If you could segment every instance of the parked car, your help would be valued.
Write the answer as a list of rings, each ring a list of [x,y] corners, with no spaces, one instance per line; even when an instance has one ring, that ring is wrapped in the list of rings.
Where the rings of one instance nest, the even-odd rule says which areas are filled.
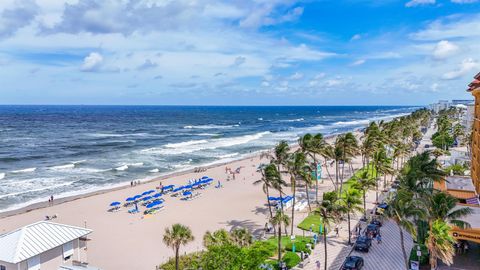
[[[378,215],[382,215],[384,211],[388,208],[388,204],[386,203],[381,203],[376,207],[375,212],[375,214]]]
[[[383,226],[382,225],[382,222],[376,219],[373,219],[370,223],[370,224],[374,224],[378,226],[379,227]]]
[[[345,260],[342,267],[342,270],[358,270],[362,269],[364,265],[364,261],[362,257],[356,256],[350,256],[345,259]]]
[[[369,224],[366,229],[366,235],[369,236],[371,235],[372,237],[376,237],[380,230],[378,225],[374,224]]]
[[[368,252],[370,247],[372,243],[372,239],[369,238],[365,236],[361,236],[356,240],[355,244],[355,248],[354,249],[358,251],[363,251]]]
[[[429,148],[431,146],[429,144],[425,144],[424,148]]]

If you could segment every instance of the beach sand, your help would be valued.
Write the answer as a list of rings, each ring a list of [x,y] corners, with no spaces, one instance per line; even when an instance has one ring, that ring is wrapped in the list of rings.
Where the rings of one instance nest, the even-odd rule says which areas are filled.
[[[257,235],[261,235],[268,216],[268,209],[266,205],[266,197],[260,185],[252,184],[262,176],[256,171],[259,164],[268,163],[268,159],[261,160],[259,155],[210,168],[206,172],[198,173],[189,172],[159,179],[132,187],[117,188],[110,191],[64,199],[60,203],[50,207],[25,208],[12,212],[0,219],[0,233],[4,233],[25,225],[45,219],[46,215],[56,214],[58,218],[52,221],[93,229],[93,233],[89,236],[92,240],[88,242],[88,263],[106,270],[151,269],[173,256],[173,250],[165,246],[162,240],[165,228],[175,223],[180,223],[191,227],[196,240],[180,249],[182,254],[203,249],[202,238],[206,231],[212,231],[222,228],[229,230],[236,227],[245,227]],[[188,179],[197,179],[205,175],[215,178],[213,184],[205,190],[201,190],[201,196],[191,201],[184,201],[167,195],[164,210],[156,214],[143,218],[143,214],[129,214],[125,208],[113,213],[107,212],[110,203],[114,201],[124,202],[126,198],[156,187],[161,180],[164,185],[172,184],[179,185],[187,184]],[[236,175],[235,180],[227,181],[226,166],[235,169],[241,167],[241,173]],[[324,167],[324,183],[320,185],[321,192],[334,189],[332,183],[328,178]],[[219,179],[224,187],[220,189],[214,188]],[[300,222],[304,214],[297,214],[296,223]],[[359,168],[361,161],[357,157],[354,167]],[[330,167],[330,173],[334,174],[334,168]],[[335,139],[329,137],[329,142]],[[288,195],[290,188],[286,188]]]

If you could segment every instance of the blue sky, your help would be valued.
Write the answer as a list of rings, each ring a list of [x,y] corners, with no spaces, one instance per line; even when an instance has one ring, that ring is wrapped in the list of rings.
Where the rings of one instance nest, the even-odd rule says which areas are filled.
[[[480,0],[338,0],[326,1],[264,0],[33,0],[1,0],[0,8],[0,104],[132,104],[287,105],[424,105],[439,99],[471,99],[465,87],[480,69]]]

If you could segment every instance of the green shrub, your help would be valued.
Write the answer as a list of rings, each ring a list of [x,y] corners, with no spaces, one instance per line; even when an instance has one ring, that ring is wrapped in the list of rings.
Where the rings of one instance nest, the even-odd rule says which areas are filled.
[[[277,253],[277,246],[273,243],[269,241],[257,241],[253,243],[250,248],[253,250],[265,250],[269,252],[271,258],[273,256]]]
[[[293,252],[289,251],[284,254],[282,259],[286,264],[289,269],[294,267],[299,264],[301,260],[298,254],[297,254]]]
[[[424,245],[420,245],[421,252],[422,254],[420,259],[418,258],[417,253],[417,246],[419,246],[417,243],[412,249],[410,253],[409,261],[419,261],[420,265],[423,265],[428,264],[429,257],[428,254],[428,250],[426,246]]]
[[[186,254],[188,255],[183,255],[179,257],[179,265],[180,269],[187,269],[188,267],[192,267],[197,266],[199,262],[203,253],[204,252],[195,252],[197,253]],[[175,258],[170,258],[167,262],[159,266],[159,269],[164,270],[175,270]]]
[[[311,242],[309,241],[295,241],[295,251],[297,252],[301,252],[301,251],[305,252],[309,254],[311,253],[311,250],[307,248],[307,243]],[[293,245],[294,244],[290,243],[286,245],[285,250],[289,251],[293,251]]]

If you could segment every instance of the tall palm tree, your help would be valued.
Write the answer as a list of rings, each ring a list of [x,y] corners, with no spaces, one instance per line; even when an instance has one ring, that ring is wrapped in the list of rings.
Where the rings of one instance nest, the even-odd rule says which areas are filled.
[[[270,216],[270,218],[273,217],[273,214],[269,198],[270,198],[270,189],[272,188],[273,182],[271,178],[267,178],[266,175],[266,169],[267,165],[263,164],[262,164],[259,169],[259,170],[261,174],[261,179],[254,181],[254,183],[252,184],[257,185],[262,184],[262,189],[265,194],[267,198],[267,202]]]
[[[323,156],[325,161],[325,149],[327,144],[322,134],[319,133],[314,135],[308,133],[303,136],[299,138],[298,142],[302,152],[312,158],[314,163],[314,170],[316,171],[317,166],[319,162],[318,156]],[[318,182],[317,180],[315,185],[316,191],[316,201],[318,204]],[[327,167],[327,172],[330,178],[331,176]]]
[[[290,148],[287,142],[285,141],[281,141],[275,146],[274,151],[274,155],[272,159],[271,158],[271,163],[276,164],[279,180],[281,182],[283,182],[282,177],[282,172],[286,172],[284,168],[287,166],[289,158],[290,158]],[[283,201],[283,193],[281,189],[279,190],[280,196],[281,201]],[[283,204],[281,203],[280,204],[282,213],[283,211]]]
[[[291,154],[286,166],[288,172],[290,176],[290,182],[292,189],[292,194],[293,200],[291,216],[291,235],[293,235],[295,210],[296,198],[296,193],[297,179],[301,179],[306,167],[308,168],[306,157],[304,153],[300,151]],[[308,189],[307,192],[308,194]]]
[[[278,234],[278,261],[280,264],[281,260],[281,255],[282,251],[281,242],[281,229],[282,223],[286,228],[290,223],[290,218],[286,214],[279,210],[277,210],[276,214],[272,217],[270,221],[272,225],[277,226],[278,226],[277,232]]]
[[[366,218],[366,194],[369,190],[373,190],[376,186],[376,182],[374,178],[370,175],[369,170],[364,169],[358,173],[355,177],[356,181],[353,186],[362,191],[363,201],[364,218]]]
[[[395,197],[391,198],[388,202],[389,206],[384,213],[387,217],[393,220],[397,225],[399,229],[401,244],[402,253],[404,258],[405,266],[407,270],[409,269],[408,260],[405,248],[403,228],[408,232],[414,237],[416,236],[416,228],[411,218],[414,217],[424,216],[425,212],[423,209],[418,207],[421,203],[419,200],[414,199],[412,193],[404,190],[399,190]]]
[[[470,228],[470,224],[460,219],[473,213],[472,209],[468,207],[457,207],[458,199],[449,194],[444,192],[439,192],[437,191],[432,194],[434,195],[428,197],[427,205],[428,217],[431,221],[436,220],[441,220],[460,228]]]
[[[323,199],[318,208],[313,212],[320,216],[320,221],[322,225],[323,230],[324,250],[324,270],[327,270],[327,261],[328,263],[327,256],[328,255],[327,248],[327,228],[330,228],[331,224],[339,221],[341,216],[345,211],[344,207],[339,203],[338,198],[337,192],[334,191],[330,192],[325,192],[323,195]]]
[[[349,235],[348,242],[349,246],[351,243],[351,214],[355,214],[356,212],[360,212],[364,209],[360,206],[362,205],[361,195],[359,190],[352,187],[351,187],[342,193],[341,203],[343,204],[346,214],[347,212],[348,231]]]
[[[230,236],[228,232],[224,229],[220,229],[211,233],[213,232],[208,231],[204,234],[203,239],[203,245],[208,248],[208,247],[215,246],[221,246],[230,242]]]
[[[447,265],[451,265],[453,262],[454,252],[454,248],[453,246],[456,242],[451,233],[451,227],[446,223],[440,220],[436,220],[431,224],[427,240],[426,241],[426,245],[429,251],[429,258],[430,266],[432,270],[437,269],[438,258]]]
[[[184,225],[176,223],[170,228],[166,228],[163,238],[163,242],[169,247],[173,249],[175,253],[175,264],[176,270],[179,270],[179,251],[181,246],[186,244],[194,240],[194,237],[190,228]]]
[[[350,132],[337,136],[336,144],[338,144],[338,146],[342,148],[342,162],[343,160],[341,171],[341,175],[342,179],[344,178],[344,174],[345,164],[352,158],[356,156],[359,151],[358,141],[357,140],[353,133]],[[341,193],[341,189],[340,187],[340,191]]]

